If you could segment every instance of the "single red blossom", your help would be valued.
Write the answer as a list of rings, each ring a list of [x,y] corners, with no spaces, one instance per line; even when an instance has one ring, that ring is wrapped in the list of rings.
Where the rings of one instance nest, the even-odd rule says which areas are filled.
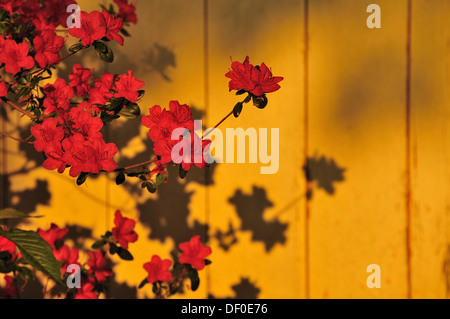
[[[203,245],[200,240],[200,236],[196,235],[189,240],[191,241],[180,243],[179,248],[182,252],[179,258],[179,262],[183,264],[190,264],[194,268],[198,270],[202,270],[205,266],[205,258],[210,255],[212,251],[211,248]]]
[[[46,96],[44,100],[43,105],[45,109],[44,113],[47,114],[57,111],[58,113],[68,111],[70,106],[70,99],[74,96],[74,92],[72,88],[68,85],[64,79],[59,78],[52,84],[48,84],[44,86],[44,92]]]
[[[145,82],[136,79],[132,74],[132,70],[128,70],[128,75],[119,75],[117,83],[116,81],[115,86],[118,92],[115,95],[116,98],[123,97],[132,103],[136,103],[138,99],[139,95],[138,91],[145,85]]]
[[[89,274],[93,274],[96,279],[98,283],[102,284],[106,282],[107,278],[113,275],[113,272],[111,268],[107,266],[107,261],[104,256],[101,250],[97,250],[95,253],[90,251],[88,253],[90,258],[87,262],[87,264],[89,268],[88,272]]]
[[[156,142],[155,143],[153,149],[154,154],[158,155],[160,159],[160,163],[164,165],[164,164],[168,164],[172,162],[172,151],[173,147],[178,143],[176,141],[172,141],[168,139],[162,139]]]
[[[134,230],[136,223],[134,220],[127,218],[122,216],[121,212],[118,209],[115,213],[115,217],[114,222],[115,226],[112,230],[113,236],[117,241],[123,248],[128,249],[128,244],[136,242],[138,239],[138,234]]]
[[[263,62],[261,67],[256,67],[249,63],[249,58],[248,55],[243,63],[233,61],[231,67],[233,69],[226,73],[226,77],[230,78],[229,85],[229,90],[243,90],[248,92],[255,96],[261,96],[266,93],[274,92],[280,88],[278,83],[283,80],[283,77],[273,77],[271,72]]]
[[[173,157],[172,159],[176,164],[180,164],[180,160],[182,167],[185,171],[189,171],[194,165],[202,169],[206,166],[205,155],[209,150],[211,140],[202,140],[194,131],[190,131],[189,138],[184,137],[179,145],[180,147],[178,155],[179,155],[179,161],[175,161]]]
[[[8,92],[8,88],[5,82],[4,81],[0,81],[0,97],[4,97],[7,96]]]
[[[80,133],[87,139],[102,139],[103,137],[100,131],[103,126],[103,122],[99,117],[93,116],[91,112],[89,111],[80,110],[79,108],[72,108],[70,111],[70,115],[72,119],[73,127],[74,131]]]
[[[194,130],[194,121],[192,118],[192,109],[187,105],[186,104],[180,105],[178,101],[171,101],[169,102],[169,106],[170,112],[172,112],[175,116],[176,120],[179,127],[184,127],[191,131]]]
[[[94,292],[95,284],[91,282],[84,279],[82,279],[81,282],[81,288],[77,289],[77,293],[75,295],[74,299],[98,299],[98,295]]]
[[[128,0],[114,0],[114,2],[118,5],[119,9],[119,15],[123,18],[125,22],[129,22],[135,24],[137,23],[136,6],[136,5],[132,3],[128,3]]]
[[[77,96],[82,96],[86,95],[89,91],[90,89],[89,82],[92,76],[92,73],[90,69],[82,67],[80,64],[75,64],[73,67],[73,73],[69,74],[69,78],[70,82],[69,85],[74,88],[75,88],[75,92]]]
[[[106,25],[106,38],[110,40],[116,40],[122,47],[124,42],[124,38],[120,35],[118,33],[122,30],[124,23],[123,19],[119,17],[115,17],[110,14],[107,10],[103,8],[102,15],[104,16]]]
[[[63,139],[65,134],[63,128],[57,125],[57,119],[50,117],[45,119],[42,124],[36,124],[30,128],[31,133],[36,139],[34,146],[37,152],[43,152],[47,144],[51,142],[59,142]]]
[[[38,35],[39,33],[46,31],[55,31],[55,25],[51,23],[49,23],[45,16],[43,12],[37,12],[33,18],[31,20],[36,29]]]
[[[114,85],[113,81],[115,77],[110,73],[101,74],[101,78],[94,81],[94,87],[90,89],[89,94],[90,100],[89,98],[89,103],[103,105],[111,99],[113,95],[110,90],[112,89]]]
[[[93,11],[89,13],[81,10],[80,15],[81,22],[80,28],[69,28],[69,34],[74,37],[82,39],[81,40],[82,45],[86,47],[93,44],[95,40],[99,40],[103,38],[106,34],[106,24],[104,16],[98,11]]]
[[[68,233],[69,229],[67,228],[60,229],[57,225],[52,223],[50,229],[46,231],[41,230],[43,229],[38,228],[37,232],[54,250],[55,248],[55,243],[56,243],[64,238],[64,236]]]
[[[57,169],[58,173],[62,173],[65,171],[67,164],[64,159],[64,152],[61,142],[54,141],[46,144],[44,152],[47,157],[43,164],[43,167],[48,170],[52,170]]]
[[[150,262],[144,263],[143,267],[148,273],[147,279],[149,283],[154,283],[158,281],[169,282],[172,278],[172,273],[168,270],[172,264],[172,261],[168,259],[163,260],[157,255],[153,255]]]
[[[85,138],[81,133],[75,133],[74,135],[63,140],[62,144],[65,152],[64,154],[63,161],[72,166],[69,172],[70,176],[75,177],[83,172],[97,174],[103,170],[108,172],[112,172],[117,168],[117,164],[114,162],[113,157],[118,151],[117,146],[113,143],[106,144],[101,138],[94,138],[87,140]]]
[[[19,44],[14,40],[8,39],[4,41],[3,49],[0,54],[0,61],[5,63],[5,69],[7,73],[14,75],[18,73],[22,69],[31,69],[35,65],[33,58],[27,54],[29,54],[29,46],[27,42],[23,42]]]
[[[73,264],[80,266],[81,266],[78,261],[79,257],[79,253],[78,249],[74,248],[71,249],[69,246],[65,245],[58,249],[58,250],[54,249],[53,252],[54,255],[57,260],[60,261],[64,262],[62,266],[61,267],[61,272],[64,274],[67,270],[67,266]]]
[[[45,68],[49,66],[58,62],[61,57],[59,52],[64,46],[64,37],[56,35],[55,31],[46,30],[43,31],[33,39],[34,46],[36,51],[35,60],[40,67]]]
[[[14,283],[14,278],[8,275],[4,275],[5,285],[6,286],[2,289],[0,289],[0,296],[10,298],[14,296],[19,292],[19,293],[23,292],[24,288],[23,290],[24,287],[21,287],[16,290],[16,286]]]

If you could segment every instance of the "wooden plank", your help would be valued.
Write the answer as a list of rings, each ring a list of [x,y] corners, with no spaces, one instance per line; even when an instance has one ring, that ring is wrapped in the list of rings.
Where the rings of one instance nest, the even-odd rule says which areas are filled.
[[[214,297],[281,298],[301,298],[305,296],[304,282],[304,201],[305,183],[301,168],[303,160],[303,1],[214,0],[209,2],[208,20],[209,24],[209,81],[210,85],[208,125],[212,127],[242,98],[228,92],[228,80],[225,76],[231,65],[230,57],[242,63],[247,55],[255,66],[263,62],[272,68],[274,74],[285,78],[279,91],[268,95],[269,103],[267,109],[259,110],[250,104],[246,105],[238,119],[231,118],[220,126],[224,135],[226,128],[270,128],[279,128],[279,171],[272,175],[260,175],[260,164],[232,164],[228,163],[218,164],[213,175],[214,182],[209,190],[210,235],[214,236],[212,243],[214,255],[210,273],[211,279],[211,293]]]
[[[406,160],[405,118],[406,36],[406,1],[376,1],[382,9],[382,29],[369,29],[366,25],[366,8],[372,2],[344,0],[340,1],[310,1],[309,20],[309,73],[309,148],[310,164],[317,172],[313,179],[309,224],[310,230],[310,297],[315,298],[403,298],[408,296],[406,230],[406,182],[405,178]],[[378,264],[381,268],[381,289],[369,289],[365,283],[369,274],[366,270],[369,264]]]
[[[450,28],[448,21],[450,10],[450,3],[446,0],[431,1],[413,1],[412,10],[412,57],[411,106],[412,112],[411,133],[412,201],[412,298],[450,298],[450,219],[449,215],[450,203],[449,181],[450,173],[448,145],[450,138],[449,128],[450,101],[448,92],[450,81],[450,65],[449,60]]]

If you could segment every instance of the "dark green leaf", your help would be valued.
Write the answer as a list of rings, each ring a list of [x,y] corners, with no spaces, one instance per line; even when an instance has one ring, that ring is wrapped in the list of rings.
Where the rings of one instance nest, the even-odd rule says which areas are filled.
[[[179,166],[179,177],[182,179],[184,179],[186,176],[188,172],[183,169],[181,163]]]
[[[7,208],[0,210],[0,219],[7,219],[26,218],[39,218],[43,216],[31,216],[27,214],[17,210],[13,208]]]
[[[197,270],[192,268],[193,269],[190,269],[188,273],[188,277],[190,278],[191,282],[191,287],[192,291],[196,291],[198,289],[200,282],[199,275],[198,277],[198,272]]]
[[[112,255],[114,255],[116,252],[117,254],[118,248],[115,244],[111,243],[110,242],[110,246],[109,253]]]
[[[118,247],[118,252],[117,252],[120,258],[124,260],[133,260],[133,257],[129,251],[121,247]]]
[[[206,259],[205,260],[205,265],[208,265],[212,263],[210,260]]]
[[[116,184],[119,185],[123,184],[125,181],[125,174],[122,172],[121,172],[117,175],[116,180]]]
[[[235,106],[233,110],[233,114],[236,119],[240,114],[242,110],[243,106],[243,103],[242,102],[238,102]]]
[[[86,180],[88,176],[88,174],[83,172],[82,171],[78,177],[76,182],[78,186],[81,186]]]
[[[55,258],[51,247],[38,233],[31,231],[26,231],[18,229],[13,229],[9,231],[0,230],[0,235],[12,241],[19,249],[25,262],[40,271],[47,275],[56,282],[62,284],[61,277],[61,266],[62,262],[58,262]]]
[[[96,241],[92,246],[92,249],[99,249],[105,245],[106,243],[106,241],[104,240],[100,240]]]
[[[157,294],[159,289],[158,284],[156,281],[154,284],[153,282],[152,288],[152,292],[156,294]]]
[[[80,43],[77,43],[73,45],[68,49],[70,53],[75,53],[79,51],[85,47],[79,42]]]
[[[125,36],[129,37],[130,35],[128,31],[126,29],[122,28],[120,32]]]
[[[247,91],[242,89],[238,91],[237,90],[236,95],[241,95],[247,92]]]
[[[243,102],[246,103],[250,102],[252,99],[252,95],[249,94],[244,100]]]
[[[140,114],[140,108],[137,104],[133,103],[127,103],[125,107],[121,109],[119,115],[129,118],[135,118],[139,116]]]
[[[140,289],[146,285],[148,283],[149,283],[147,278],[145,278],[140,284],[138,287],[138,289]]]
[[[158,174],[156,178],[156,185],[162,185],[160,184],[164,183],[165,179],[166,179],[166,175],[164,174]]]
[[[99,57],[104,61],[108,63],[112,63],[114,60],[114,56],[113,52],[105,43],[98,41],[97,40],[94,44],[96,51]]]
[[[262,109],[266,107],[268,102],[268,100],[265,94],[264,95],[257,97],[258,96],[253,96],[253,103],[257,108]]]

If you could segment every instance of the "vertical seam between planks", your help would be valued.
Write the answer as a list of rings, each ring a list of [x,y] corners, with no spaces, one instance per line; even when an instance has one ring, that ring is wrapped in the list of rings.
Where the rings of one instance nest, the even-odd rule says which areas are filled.
[[[411,202],[412,198],[411,179],[411,69],[412,59],[411,55],[412,19],[412,0],[407,0],[407,26],[406,61],[406,136],[406,240],[407,274],[407,298],[412,299],[412,281],[411,258]]]
[[[309,122],[308,118],[309,114],[308,110],[309,104],[308,92],[309,88],[308,77],[309,79],[309,66],[308,68],[309,60],[309,0],[304,0],[304,77],[304,152],[305,162],[304,164],[306,185],[305,194],[305,271],[305,295],[306,299],[310,299],[310,252],[309,250],[310,246],[309,242],[310,230],[309,219],[310,221],[310,206],[309,201],[310,183],[308,179],[308,158],[309,146],[308,142]]]
[[[208,48],[209,44],[208,39],[209,34],[208,31],[209,24],[208,23],[208,0],[203,0],[203,43],[204,65],[204,102],[205,114],[206,122],[209,123],[209,59]],[[210,221],[209,208],[210,200],[209,196],[210,186],[209,187],[210,175],[209,168],[205,168],[205,218],[206,222],[205,233],[205,239],[209,239],[208,235],[208,231],[210,226]],[[206,273],[206,289],[208,297],[211,293],[210,286],[210,270],[207,266]]]

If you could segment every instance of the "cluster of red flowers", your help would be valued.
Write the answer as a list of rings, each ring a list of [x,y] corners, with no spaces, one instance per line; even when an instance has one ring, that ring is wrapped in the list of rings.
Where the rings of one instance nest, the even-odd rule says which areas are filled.
[[[211,140],[203,140],[194,132],[194,121],[192,117],[192,109],[186,104],[180,105],[178,101],[171,101],[169,104],[169,110],[162,109],[158,104],[149,109],[149,115],[142,117],[141,124],[149,128],[148,136],[154,143],[153,151],[160,159],[154,163],[157,165],[153,172],[162,173],[167,166],[171,163],[180,164],[185,171],[188,171],[195,165],[200,168],[204,168],[206,164],[203,154],[208,151]],[[176,145],[179,146],[172,152]]]
[[[118,150],[114,143],[105,143],[100,131],[103,126],[103,121],[98,115],[103,109],[104,105],[114,98],[124,98],[133,103],[137,102],[139,94],[139,89],[143,87],[145,83],[136,79],[130,70],[128,74],[116,76],[116,81],[111,73],[102,74],[101,79],[95,79],[93,88],[89,85],[92,77],[92,71],[77,64],[73,68],[73,73],[69,75],[70,83],[66,83],[65,79],[58,79],[52,84],[47,84],[43,89],[45,96],[43,101],[44,113],[50,116],[55,113],[56,118],[48,117],[41,123],[31,127],[31,133],[36,139],[34,145],[36,150],[45,153],[46,159],[43,165],[48,170],[57,169],[61,174],[67,166],[71,166],[69,174],[74,177],[83,172],[97,174],[101,171],[112,172],[118,167],[113,159]],[[80,97],[87,97],[85,101],[72,108],[69,101],[76,95]]]
[[[187,242],[180,243],[179,248],[182,253],[179,257],[178,261],[182,264],[189,265],[196,270],[200,270],[204,269],[206,257],[210,255],[212,251],[210,247],[203,245],[200,240],[200,236],[196,235]],[[147,280],[149,283],[164,282],[170,282],[172,279],[172,273],[168,270],[172,264],[172,260],[166,259],[162,260],[160,256],[156,255],[153,255],[150,262],[145,263],[143,267],[147,272]]]
[[[273,76],[269,68],[263,63],[259,66],[253,66],[249,61],[248,55],[243,63],[233,61],[231,67],[233,69],[226,73],[226,77],[230,78],[229,85],[229,90],[235,90],[248,92],[254,96],[262,96],[266,93],[274,92],[280,88],[278,83],[283,80],[283,77]]]

